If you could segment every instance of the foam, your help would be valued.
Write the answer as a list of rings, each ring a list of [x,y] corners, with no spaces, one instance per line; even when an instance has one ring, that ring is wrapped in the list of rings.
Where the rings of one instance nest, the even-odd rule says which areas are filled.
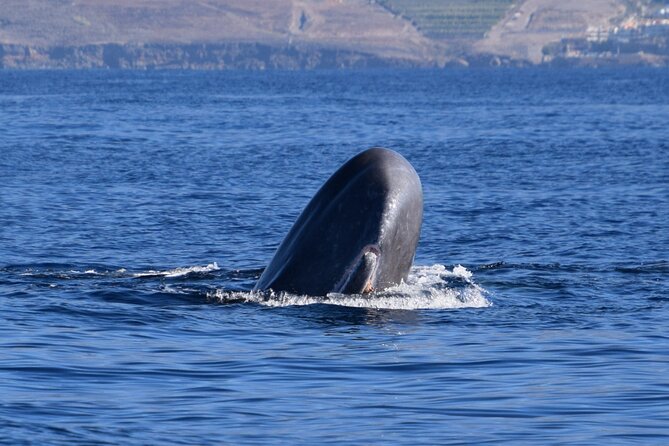
[[[333,293],[323,296],[296,295],[283,292],[243,292],[220,289],[209,293],[209,297],[224,303],[247,302],[274,307],[299,306],[321,304],[360,308],[405,310],[479,308],[488,307],[493,304],[486,298],[487,291],[472,281],[473,274],[465,268],[459,265],[449,271],[445,266],[437,264],[430,266],[419,266],[412,268],[407,282],[380,292],[364,295],[348,295]]]
[[[181,267],[165,270],[151,270],[132,273],[128,273],[127,268],[119,268],[114,271],[105,269],[101,269],[91,268],[79,270],[74,269],[62,270],[41,270],[33,271],[32,269],[18,274],[22,276],[43,277],[54,277],[64,279],[74,279],[83,277],[98,276],[121,278],[125,277],[140,278],[160,277],[173,278],[177,278],[187,276],[191,274],[206,273],[220,270],[219,265],[215,262],[204,266],[199,266]]]
[[[147,277],[159,277],[174,278],[183,277],[195,273],[206,273],[220,270],[219,265],[216,262],[203,266],[182,267],[163,271],[157,271],[151,270],[132,274],[132,277],[138,278]]]

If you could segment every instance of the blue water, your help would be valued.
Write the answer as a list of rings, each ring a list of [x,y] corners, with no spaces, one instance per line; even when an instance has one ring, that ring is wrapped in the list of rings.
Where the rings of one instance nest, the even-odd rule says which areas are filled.
[[[510,444],[668,444],[669,436],[669,78],[666,70],[508,70],[480,71],[396,71],[272,73],[64,71],[56,72],[0,72],[0,444]],[[322,183],[348,158],[371,145],[399,150],[416,168],[425,189],[425,218],[414,268],[406,284],[371,297],[258,295],[249,292],[292,222]]]

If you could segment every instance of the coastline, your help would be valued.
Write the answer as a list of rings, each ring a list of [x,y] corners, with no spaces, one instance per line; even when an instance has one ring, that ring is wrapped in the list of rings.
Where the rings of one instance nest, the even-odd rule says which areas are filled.
[[[664,67],[669,66],[669,56],[642,53],[581,57],[569,57],[555,56],[537,63],[528,60],[487,53],[466,53],[435,58],[418,58],[388,57],[356,50],[310,45],[289,45],[281,46],[259,43],[237,42],[230,43],[173,44],[165,43],[142,44],[138,43],[124,44],[113,43],[58,46],[42,46],[18,44],[0,44],[0,69],[181,69],[204,70],[301,70],[324,69],[405,68],[431,69],[438,68],[525,67],[590,67],[643,66]]]

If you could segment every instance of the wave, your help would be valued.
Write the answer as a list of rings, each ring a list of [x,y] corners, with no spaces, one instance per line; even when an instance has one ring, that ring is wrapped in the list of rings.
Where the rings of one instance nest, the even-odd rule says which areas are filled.
[[[143,272],[133,273],[132,277],[138,278],[153,277],[158,277],[175,278],[184,277],[193,274],[202,274],[220,270],[219,265],[215,262],[204,266],[181,267],[167,270],[159,271],[151,270]]]
[[[445,266],[438,264],[430,266],[414,266],[406,282],[382,291],[369,294],[348,295],[333,293],[323,296],[298,295],[282,292],[244,292],[219,289],[209,293],[209,297],[223,303],[232,303],[243,302],[275,307],[312,305],[319,304],[361,308],[402,310],[480,308],[492,306],[492,302],[487,299],[488,292],[472,280],[473,274],[465,268],[459,265],[449,271]]]
[[[474,282],[472,272],[459,265],[450,270],[443,265],[437,264],[430,266],[414,266],[410,272],[407,281],[385,290],[368,294],[349,295],[334,293],[323,296],[298,295],[284,292],[256,292],[250,291],[263,269],[243,270],[229,270],[220,268],[215,261],[206,265],[181,267],[168,269],[128,270],[122,267],[105,265],[92,265],[52,264],[15,266],[1,269],[3,271],[44,285],[57,286],[65,281],[84,290],[100,289],[97,285],[90,285],[91,281],[101,281],[100,286],[111,289],[117,286],[127,290],[136,289],[140,293],[154,292],[158,295],[175,294],[190,298],[211,300],[223,303],[250,303],[273,307],[302,306],[319,304],[372,309],[395,309],[399,310],[481,308],[491,306],[487,291]],[[152,281],[157,279],[161,282],[154,286]]]
[[[27,267],[24,271],[18,273],[17,275],[37,278],[75,279],[99,277],[118,278],[180,278],[192,275],[205,274],[220,270],[218,263],[214,262],[204,266],[179,267],[171,269],[161,270],[150,270],[135,272],[130,272],[125,268],[92,267],[76,268],[63,265],[45,266],[39,265]],[[3,268],[6,270],[16,268]]]

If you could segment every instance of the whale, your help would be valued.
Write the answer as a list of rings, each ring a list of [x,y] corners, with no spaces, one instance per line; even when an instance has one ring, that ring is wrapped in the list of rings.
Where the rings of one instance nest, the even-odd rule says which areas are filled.
[[[365,294],[386,289],[406,281],[413,262],[420,235],[423,216],[423,195],[421,181],[414,167],[400,154],[390,149],[376,147],[363,151],[347,161],[325,182],[303,210],[277,249],[273,257],[254,286],[254,291],[272,291],[315,296],[324,296],[330,293]]]

